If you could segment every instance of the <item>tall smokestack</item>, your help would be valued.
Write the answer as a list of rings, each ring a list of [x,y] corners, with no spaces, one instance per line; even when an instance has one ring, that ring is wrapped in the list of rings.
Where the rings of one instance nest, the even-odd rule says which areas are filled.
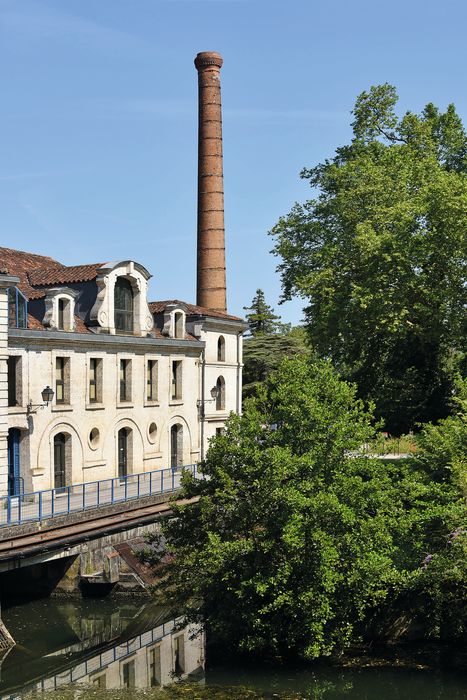
[[[212,310],[226,311],[226,280],[224,222],[223,162],[222,149],[222,128],[220,72],[223,62],[222,56],[215,52],[203,52],[197,54],[194,62],[198,73],[199,99],[198,173],[198,212],[197,235],[197,304]]]

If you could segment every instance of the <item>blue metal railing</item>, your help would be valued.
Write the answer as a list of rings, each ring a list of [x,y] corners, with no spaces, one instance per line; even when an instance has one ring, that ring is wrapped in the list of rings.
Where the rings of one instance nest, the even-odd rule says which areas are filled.
[[[180,488],[183,471],[188,471],[196,478],[202,478],[196,464],[134,474],[126,476],[66,486],[59,488],[0,497],[0,527],[32,521],[38,521],[63,515],[136,499],[146,496],[173,492]]]

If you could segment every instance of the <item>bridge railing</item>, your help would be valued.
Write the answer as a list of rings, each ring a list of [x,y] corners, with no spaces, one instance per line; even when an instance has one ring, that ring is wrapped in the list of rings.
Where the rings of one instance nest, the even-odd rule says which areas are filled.
[[[96,481],[10,496],[0,497],[0,527],[32,521],[37,521],[63,515],[136,499],[146,496],[173,492],[180,488],[183,471],[189,471],[196,479],[201,477],[196,464],[188,465]]]

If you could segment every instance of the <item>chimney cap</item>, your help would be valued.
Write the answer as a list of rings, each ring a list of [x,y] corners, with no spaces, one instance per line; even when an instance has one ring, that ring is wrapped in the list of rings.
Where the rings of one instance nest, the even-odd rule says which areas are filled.
[[[220,69],[223,64],[223,59],[221,55],[217,52],[202,52],[198,53],[194,61],[195,66],[198,71],[207,68],[214,66]]]

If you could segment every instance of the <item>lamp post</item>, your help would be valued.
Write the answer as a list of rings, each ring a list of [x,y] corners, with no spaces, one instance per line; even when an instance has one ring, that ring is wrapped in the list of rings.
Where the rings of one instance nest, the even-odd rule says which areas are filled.
[[[47,406],[52,401],[54,396],[54,392],[52,388],[48,385],[42,390],[41,395],[43,402],[42,404],[32,404],[31,400],[27,405],[27,414],[30,415],[37,412],[40,408],[42,409]]]

